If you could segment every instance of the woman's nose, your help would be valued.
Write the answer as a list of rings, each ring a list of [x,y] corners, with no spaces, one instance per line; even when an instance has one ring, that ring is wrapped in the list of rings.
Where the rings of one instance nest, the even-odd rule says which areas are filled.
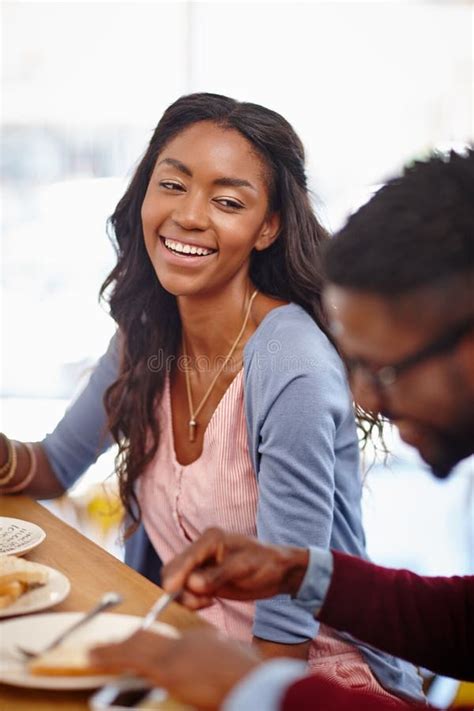
[[[378,413],[384,410],[384,405],[382,395],[378,386],[368,375],[363,373],[360,369],[355,369],[350,378],[350,384],[355,402],[361,406],[366,411],[374,413]]]
[[[208,228],[209,224],[208,205],[207,200],[197,194],[193,195],[189,192],[181,197],[176,206],[172,216],[174,220],[179,226],[188,231],[197,230],[203,231]]]

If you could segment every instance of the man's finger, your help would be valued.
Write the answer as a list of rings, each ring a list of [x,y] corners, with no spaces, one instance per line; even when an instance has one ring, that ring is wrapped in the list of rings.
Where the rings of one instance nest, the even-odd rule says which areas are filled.
[[[102,667],[113,670],[122,665],[126,654],[122,644],[110,644],[106,645],[102,645],[94,648],[89,651],[89,659],[91,663],[100,665]]]
[[[184,552],[177,556],[168,564],[164,566],[162,574],[163,588],[168,592],[175,592],[186,586],[186,582],[189,575],[195,569],[200,567],[206,562],[210,560],[215,559],[216,555],[222,555],[224,533],[219,529],[208,529],[197,542],[190,545]]]
[[[209,566],[203,569],[195,571],[190,574],[186,584],[187,590],[198,595],[219,595],[220,588],[234,584],[238,586],[239,582],[255,572],[255,559],[243,553],[241,554],[229,554],[221,565]]]
[[[210,596],[199,595],[195,595],[187,590],[184,590],[179,600],[184,606],[191,610],[196,610],[211,606],[215,602],[215,598]]]

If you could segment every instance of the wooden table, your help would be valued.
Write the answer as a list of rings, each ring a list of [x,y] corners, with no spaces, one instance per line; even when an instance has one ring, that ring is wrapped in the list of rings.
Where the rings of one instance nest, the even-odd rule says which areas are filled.
[[[92,607],[103,593],[114,589],[123,595],[124,602],[115,608],[113,612],[136,615],[144,615],[161,593],[161,589],[127,566],[58,518],[38,503],[24,496],[12,496],[0,498],[0,515],[24,519],[38,524],[46,533],[46,539],[36,548],[26,555],[27,559],[48,565],[58,569],[68,577],[71,583],[71,591],[65,601],[46,611],[82,611]],[[92,691],[51,691],[27,689],[0,684],[0,711],[50,711],[54,708],[63,711],[83,711],[88,708],[87,701]],[[181,629],[206,625],[202,619],[176,603],[171,603],[160,619]]]

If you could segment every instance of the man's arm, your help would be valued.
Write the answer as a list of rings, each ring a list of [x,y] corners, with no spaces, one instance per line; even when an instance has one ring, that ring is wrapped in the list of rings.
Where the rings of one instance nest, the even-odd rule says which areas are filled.
[[[166,688],[177,700],[209,711],[304,711],[393,711],[395,701],[388,696],[362,690],[339,686],[326,678],[314,675],[304,677],[305,663],[287,659],[275,659],[266,662],[249,646],[230,640],[210,629],[199,628],[184,631],[179,639],[163,637],[155,633],[140,631],[124,642],[95,648],[91,653],[92,664],[115,674],[132,672],[150,680],[152,684]],[[406,703],[404,709],[431,711],[431,707]],[[399,708],[404,703],[400,699]]]
[[[318,619],[339,630],[345,631],[371,645],[441,674],[465,680],[474,680],[474,576],[460,577],[423,577],[405,570],[387,569],[345,554],[333,552],[334,567],[330,585]]]
[[[474,680],[474,577],[434,578],[418,576],[407,571],[387,569],[338,552],[331,553],[315,548],[309,550],[264,545],[255,540],[211,529],[163,570],[163,586],[170,591],[184,588],[183,602],[195,609],[210,602],[214,596],[248,600],[284,592],[296,596],[301,606],[313,612],[321,621],[385,651],[444,675],[467,680]]]

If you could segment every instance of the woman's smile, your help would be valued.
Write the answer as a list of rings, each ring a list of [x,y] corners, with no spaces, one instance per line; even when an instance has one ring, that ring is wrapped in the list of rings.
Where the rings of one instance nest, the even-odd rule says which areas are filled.
[[[208,256],[218,251],[219,250],[207,247],[191,242],[185,242],[178,240],[168,238],[160,236],[161,239],[167,249],[174,253],[177,253],[181,255],[198,256]]]
[[[159,245],[160,257],[164,259],[168,264],[184,267],[196,267],[203,266],[218,254],[218,250],[204,246],[196,241],[180,240],[172,239],[159,235],[157,241]]]

